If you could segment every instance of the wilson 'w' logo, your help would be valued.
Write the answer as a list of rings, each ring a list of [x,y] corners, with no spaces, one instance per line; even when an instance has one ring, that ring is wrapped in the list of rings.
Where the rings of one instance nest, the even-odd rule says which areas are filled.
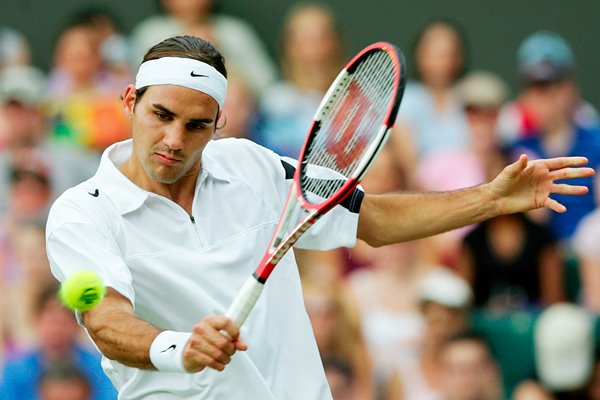
[[[332,118],[331,129],[332,134],[328,137],[325,145],[328,153],[335,157],[335,162],[339,170],[343,170],[346,168],[362,154],[368,142],[366,137],[353,138],[361,133],[357,133],[361,120],[365,118],[373,120],[373,116],[374,112],[371,107],[371,102],[364,94],[356,82],[352,81],[348,87],[348,93],[336,110]]]

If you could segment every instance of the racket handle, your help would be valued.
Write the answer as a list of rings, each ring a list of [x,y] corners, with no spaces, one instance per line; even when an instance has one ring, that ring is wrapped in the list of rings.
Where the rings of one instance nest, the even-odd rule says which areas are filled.
[[[244,322],[257,301],[264,287],[264,283],[259,282],[254,276],[250,276],[241,288],[234,300],[231,304],[225,315],[234,321],[240,328]]]

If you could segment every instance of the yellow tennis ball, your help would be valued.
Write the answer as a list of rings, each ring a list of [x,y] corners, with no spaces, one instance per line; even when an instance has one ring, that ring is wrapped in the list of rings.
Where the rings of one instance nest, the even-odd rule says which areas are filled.
[[[62,284],[59,295],[64,304],[72,310],[85,311],[89,310],[97,306],[104,296],[106,289],[100,277],[95,271],[89,270],[80,270],[69,276]]]

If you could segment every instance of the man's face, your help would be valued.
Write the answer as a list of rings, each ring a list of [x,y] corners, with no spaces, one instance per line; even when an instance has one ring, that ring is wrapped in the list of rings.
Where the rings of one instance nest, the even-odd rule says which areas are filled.
[[[42,138],[43,134],[44,119],[41,112],[35,106],[29,106],[18,101],[10,101],[0,104],[0,120],[3,126],[3,133],[7,136],[6,139],[10,147],[14,149],[37,145]]]
[[[452,400],[474,400],[496,398],[494,395],[497,389],[498,377],[496,369],[488,351],[480,342],[466,340],[449,344],[441,353],[440,362],[440,381],[445,398]]]
[[[286,37],[285,46],[286,56],[290,62],[303,65],[313,65],[318,64],[331,65],[332,62],[337,63],[342,50],[341,41],[330,16],[323,10],[317,7],[308,7],[295,15],[290,21],[286,30]]]
[[[417,50],[417,67],[422,80],[428,84],[438,87],[450,85],[456,78],[463,64],[463,53],[461,40],[457,33],[447,26],[441,24],[430,27],[423,36]]]
[[[449,337],[463,330],[466,325],[466,315],[464,311],[447,307],[443,305],[433,302],[429,302],[424,305],[423,314],[426,326],[426,333],[428,337],[432,342],[439,343],[445,340]]]
[[[547,131],[552,129],[571,119],[572,112],[578,98],[577,89],[574,82],[570,80],[563,80],[563,81],[534,84],[529,85],[525,90],[523,94],[523,99],[527,107],[533,114],[542,131]]]
[[[61,304],[58,298],[49,301],[43,308],[37,318],[37,331],[41,346],[48,357],[63,356],[69,352],[76,343],[79,330],[78,325],[72,313]]]
[[[495,149],[496,145],[496,130],[500,108],[501,107],[487,107],[469,106],[465,108],[467,120],[474,148],[479,151],[488,152]]]
[[[47,380],[42,383],[40,387],[40,398],[43,400],[84,400],[90,398],[90,390],[86,382],[75,379],[69,379],[67,380],[59,379],[57,380]]]
[[[186,175],[194,176],[199,172],[201,152],[214,134],[218,117],[218,103],[207,94],[191,89],[173,85],[155,85],[148,88],[139,101],[135,105],[135,90],[132,85],[126,89],[124,100],[126,111],[130,113],[132,124],[132,134],[134,142],[133,158],[137,160],[149,178],[158,183],[171,184],[176,182]]]

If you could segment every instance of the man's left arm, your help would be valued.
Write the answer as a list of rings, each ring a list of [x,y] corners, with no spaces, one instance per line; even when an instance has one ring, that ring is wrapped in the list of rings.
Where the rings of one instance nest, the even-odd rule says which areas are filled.
[[[555,184],[556,180],[570,179],[595,175],[593,168],[580,168],[588,162],[585,157],[564,157],[529,161],[524,154],[514,163],[509,165],[491,182],[478,186],[450,192],[432,193],[406,193],[375,195],[366,195],[361,205],[357,237],[372,245],[378,246],[425,237],[486,220],[499,215],[515,213],[545,207],[557,212],[566,212],[566,207],[550,197],[553,194],[583,195],[588,192],[588,187],[565,184]]]

